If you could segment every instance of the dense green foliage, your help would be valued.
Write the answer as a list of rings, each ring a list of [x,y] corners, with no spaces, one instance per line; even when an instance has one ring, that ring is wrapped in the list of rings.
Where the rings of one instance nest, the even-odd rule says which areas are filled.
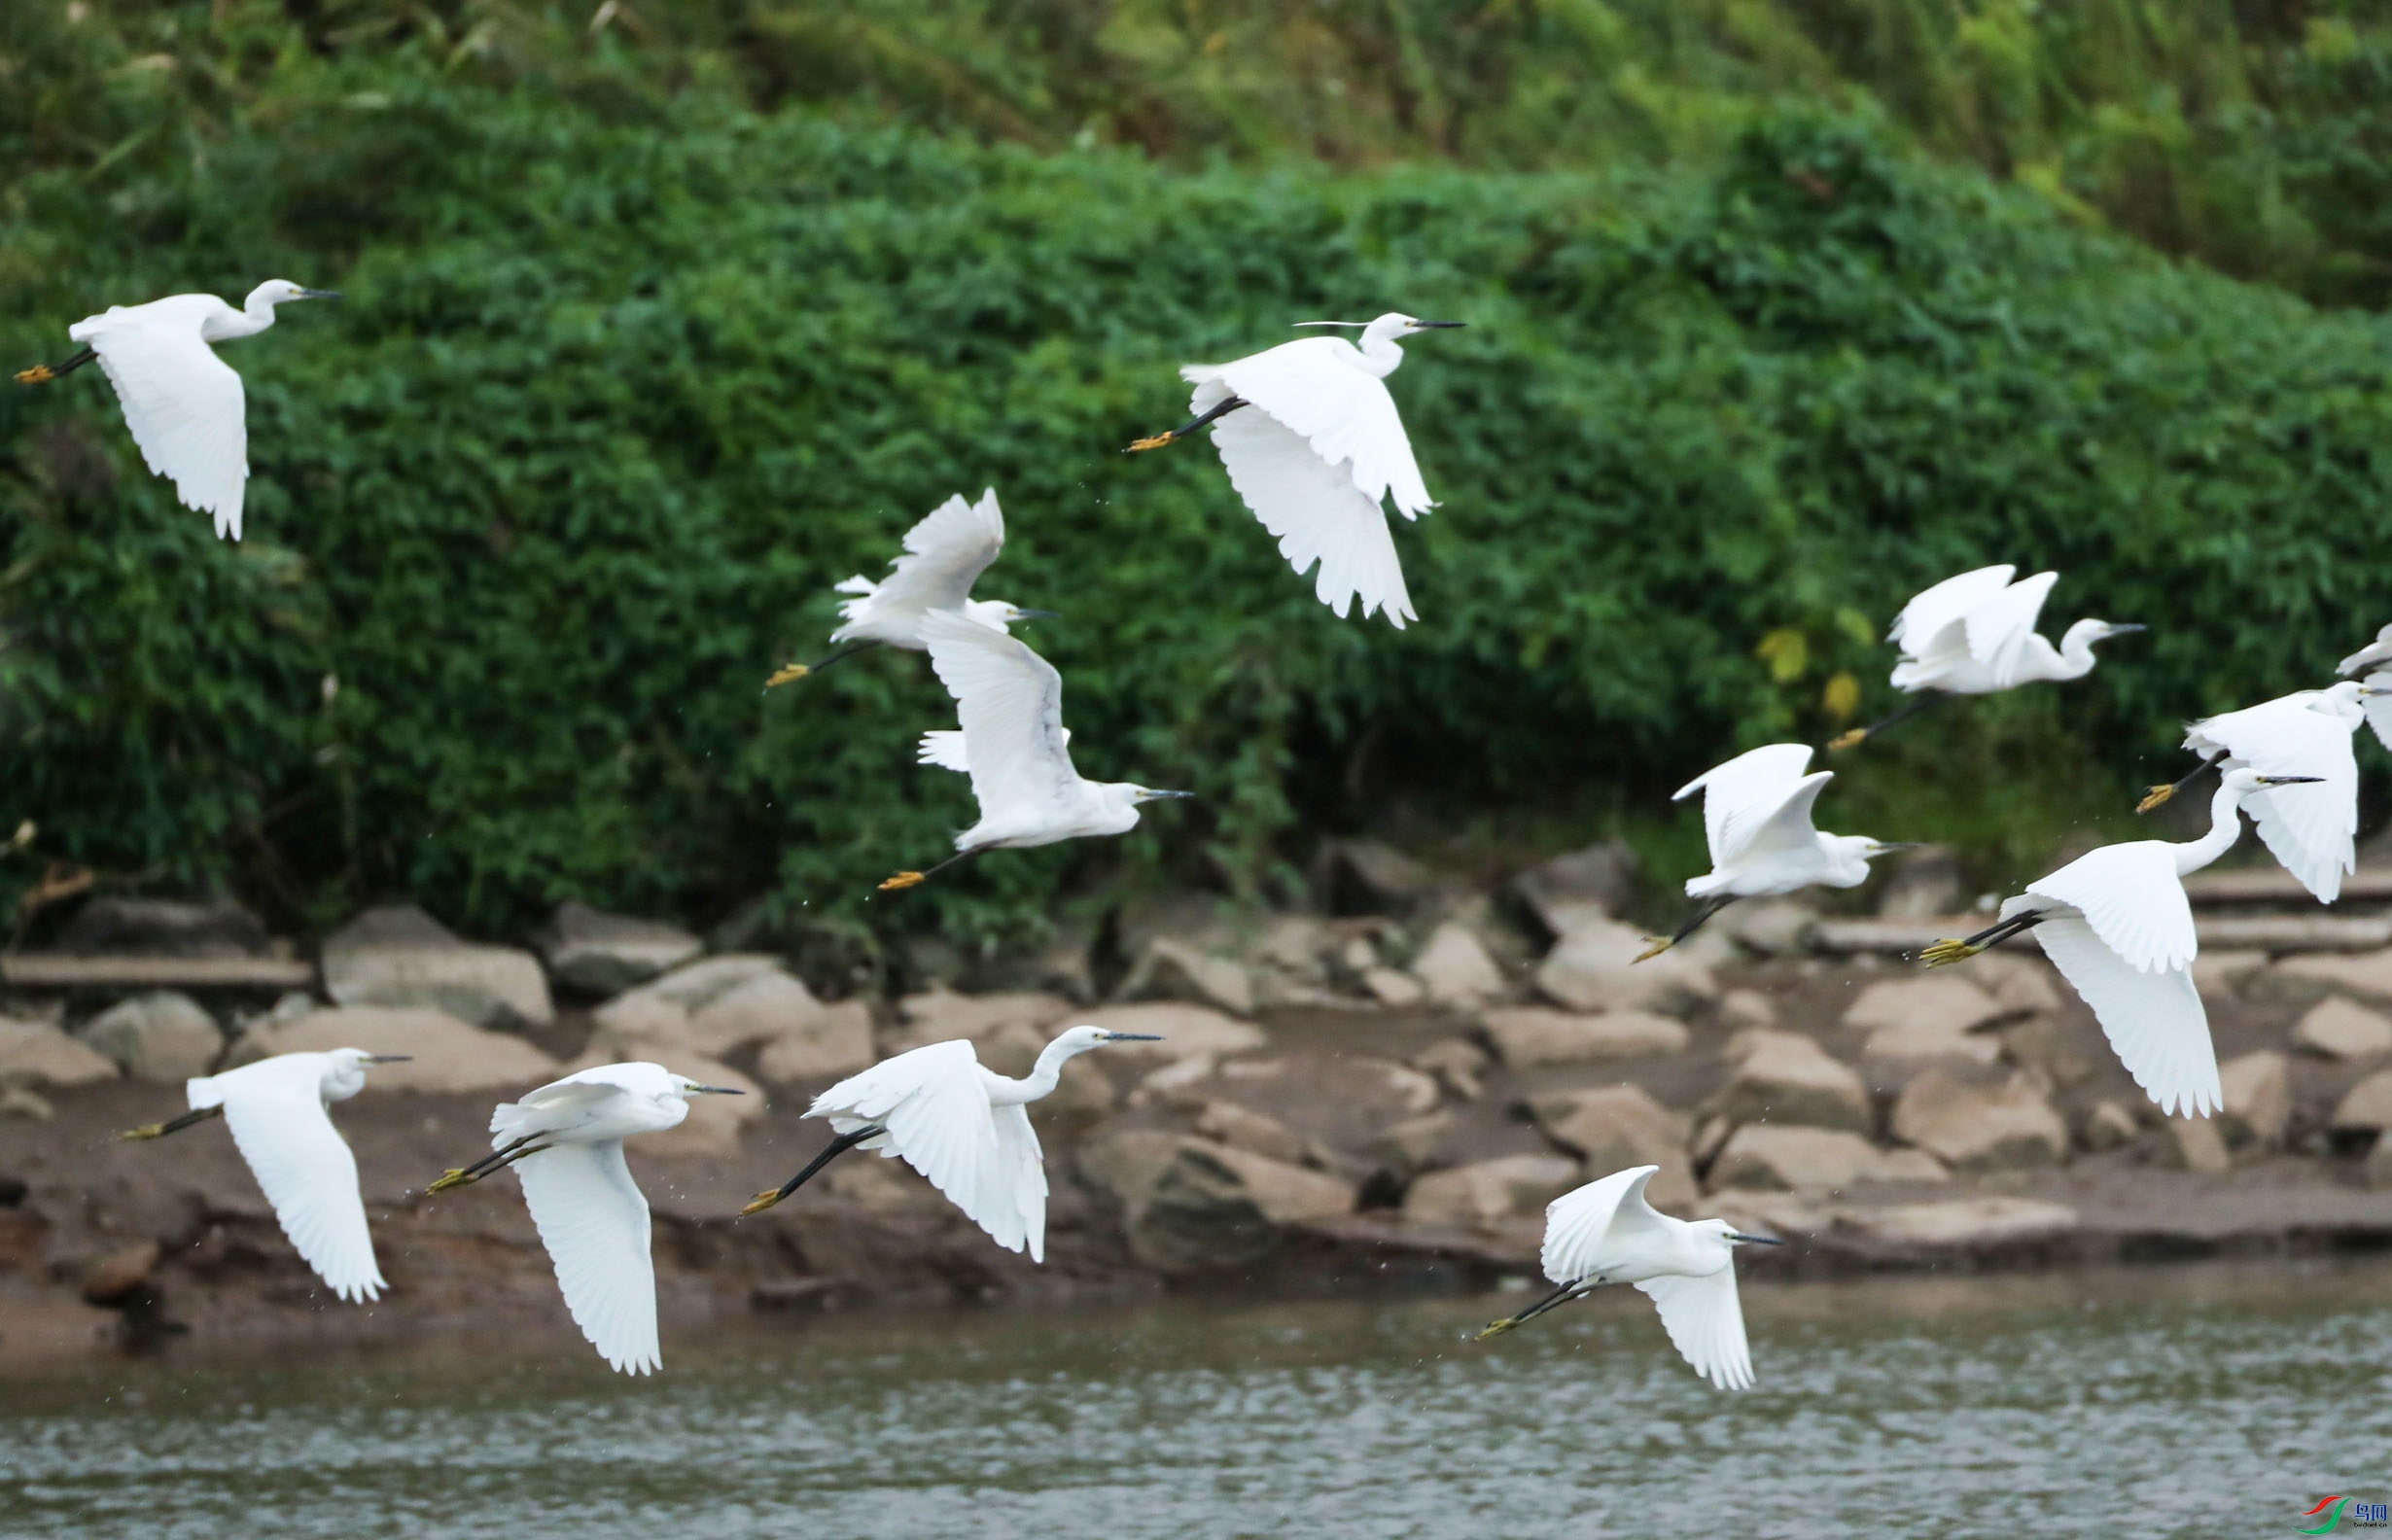
[[[472,926],[499,927],[562,894],[706,917],[763,890],[830,918],[936,917],[984,934],[1041,911],[1090,865],[1163,860],[1245,892],[1273,883],[1298,825],[1354,825],[1411,798],[1439,810],[1549,809],[1595,825],[1743,743],[1835,727],[1821,693],[1847,671],[1883,706],[1882,625],[1913,587],[1989,559],[2063,570],[2052,614],[2153,621],[2086,682],[1960,707],[1852,762],[1832,823],[2043,858],[2056,820],[2125,805],[2187,716],[2307,682],[2392,612],[2384,550],[2392,478],[2392,327],[2169,263],[2076,227],[2043,200],[1906,157],[1882,122],[1793,110],[1759,117],[1703,173],[1159,168],[1132,152],[985,146],[794,111],[758,115],[721,90],[616,98],[584,79],[487,91],[432,50],[278,60],[278,95],[140,137],[152,71],[109,75],[136,140],[104,165],[53,154],[0,191],[0,353],[57,357],[63,324],[105,301],[285,276],[348,292],[228,351],[250,386],[249,542],[222,545],[142,468],[97,374],[0,396],[0,500],[7,521],[0,782],[52,853],[181,884],[222,878],[304,920],[399,889]],[[997,485],[1013,539],[983,591],[1065,612],[1033,638],[1063,671],[1084,771],[1200,791],[1129,840],[1012,857],[894,903],[867,898],[874,878],[936,855],[970,806],[960,779],[911,765],[911,738],[948,711],[920,658],[879,655],[765,697],[763,673],[821,646],[834,579],[884,561],[903,526],[949,493]],[[1277,558],[1202,445],[1127,459],[1120,444],[1179,415],[1175,365],[1280,340],[1289,319],[1398,305],[1474,324],[1417,343],[1393,384],[1440,511],[1397,535],[1423,622],[1406,632],[1331,618]]]

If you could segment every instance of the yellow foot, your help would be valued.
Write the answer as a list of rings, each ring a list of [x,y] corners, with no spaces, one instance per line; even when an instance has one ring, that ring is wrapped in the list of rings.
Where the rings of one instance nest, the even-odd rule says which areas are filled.
[[[1474,1341],[1484,1341],[1514,1329],[1519,1323],[1516,1317],[1505,1317],[1490,1323],[1475,1336]]]
[[[1977,955],[1983,949],[1956,938],[1950,938],[1937,941],[1922,949],[1917,955],[1919,961],[1929,967],[1941,966],[1958,962]]]
[[[48,366],[37,366],[18,372],[15,376],[16,381],[20,384],[33,385],[48,382],[55,378],[54,371]]]
[[[155,1123],[124,1131],[119,1136],[119,1139],[127,1141],[153,1139],[163,1137],[166,1131],[164,1123]]]
[[[756,1198],[743,1208],[741,1211],[742,1216],[752,1215],[772,1208],[782,1201],[783,1195],[778,1189],[768,1189],[757,1194]]]
[[[925,873],[918,871],[900,871],[878,885],[878,891],[887,892],[908,889],[925,882]]]
[[[1166,433],[1161,435],[1140,438],[1129,445],[1126,452],[1143,452],[1165,446],[1174,440],[1177,435],[1172,433]]]
[[[1646,949],[1632,960],[1632,964],[1651,959],[1669,950],[1675,944],[1674,939],[1670,937],[1648,936]]]
[[[2134,810],[2138,815],[2148,813],[2163,805],[2173,798],[2176,788],[2172,785],[2161,785],[2150,787],[2144,798],[2139,801]]]
[[[807,665],[793,663],[785,665],[773,673],[767,680],[766,688],[775,687],[807,677],[812,670]]]
[[[438,1194],[477,1181],[479,1176],[469,1174],[464,1169],[449,1169],[442,1176],[428,1186],[426,1196]]]
[[[1841,752],[1855,747],[1864,741],[1869,735],[1868,729],[1864,727],[1848,730],[1830,741],[1827,746],[1828,752]]]

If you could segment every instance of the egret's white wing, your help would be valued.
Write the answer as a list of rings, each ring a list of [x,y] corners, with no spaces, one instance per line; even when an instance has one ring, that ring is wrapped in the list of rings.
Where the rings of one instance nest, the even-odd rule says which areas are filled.
[[[877,1121],[888,1131],[865,1146],[894,1150],[1004,1248],[1023,1251],[1033,1231],[1017,1184],[1020,1155],[1000,1132],[1000,1109],[992,1108],[972,1044],[965,1038],[928,1045],[891,1058],[830,1088],[815,1101],[807,1115],[827,1117],[842,1134]],[[1044,1177],[1034,1138],[1029,1144],[1038,1172],[1038,1233],[1042,1252]]]
[[[918,748],[918,763],[931,765],[958,773],[968,774],[968,764],[966,752],[964,734],[959,730],[929,730],[921,736]]]
[[[1774,744],[1749,751],[1695,778],[1672,794],[1672,800],[1682,800],[1700,788],[1705,792],[1704,809],[1707,841],[1714,868],[1734,858],[1755,828],[1781,809],[1788,794],[1802,782],[1812,752],[1807,744]]]
[[[569,1312],[589,1342],[614,1369],[631,1374],[650,1374],[661,1365],[651,1242],[650,1208],[625,1166],[621,1139],[555,1145],[513,1163],[530,1211],[548,1254]]]
[[[2194,724],[2188,732],[2188,748],[2201,741],[2215,745],[2233,759],[2263,774],[2317,776],[2319,783],[2260,789],[2242,801],[2264,842],[2281,864],[2323,903],[2337,901],[2344,873],[2354,870],[2357,817],[2357,772],[2351,738],[2356,722],[2310,708],[2318,692],[2306,691]]]
[[[1640,1281],[1634,1285],[1653,1299],[1669,1338],[1687,1362],[1719,1389],[1748,1389],[1754,1381],[1733,1263],[1702,1277],[1667,1276]]]
[[[1035,1262],[1043,1262],[1043,1239],[1048,1187],[1040,1145],[1023,1104],[991,1108],[996,1139],[995,1160],[982,1185],[993,1209],[1009,1210],[1026,1241],[1029,1257]],[[1008,1241],[984,1219],[984,1228],[1008,1249],[1021,1250],[1023,1245]]]
[[[127,426],[152,473],[170,479],[183,505],[212,514],[218,536],[239,540],[247,468],[244,390],[240,378],[200,336],[198,316],[170,313],[112,323],[103,315],[73,329],[93,349],[120,401]]]
[[[1432,508],[1392,398],[1381,377],[1366,368],[1360,351],[1343,337],[1311,337],[1290,342],[1217,368],[1182,370],[1195,384],[1214,380],[1305,440],[1323,463],[1344,469],[1354,488],[1374,507],[1390,494],[1397,509],[1410,519]]]
[[[1644,1198],[1645,1185],[1660,1168],[1648,1165],[1624,1169],[1563,1195],[1547,1205],[1545,1233],[1539,1263],[1548,1279],[1558,1284],[1575,1283],[1599,1275],[1604,1240],[1619,1224],[1634,1228],[1651,1224],[1651,1209]]]
[[[923,635],[935,673],[957,702],[972,787],[984,818],[1001,809],[1057,799],[1076,779],[1061,721],[1061,676],[1024,643],[951,612],[933,612],[924,617]]]
[[[547,1084],[523,1095],[517,1102],[497,1103],[489,1125],[494,1149],[529,1133],[566,1131],[583,1122],[592,1110],[622,1094],[622,1088],[610,1081],[582,1078],[601,1069],[613,1069],[616,1066],[601,1066]]]
[[[386,1284],[374,1257],[353,1155],[331,1122],[321,1098],[321,1056],[299,1055],[273,1072],[223,1079],[224,1116],[234,1140],[295,1249],[338,1296],[353,1301],[375,1299]],[[193,1105],[213,1104],[194,1095]]]
[[[2191,908],[2175,866],[2177,846],[2163,841],[2136,841],[2100,848],[2027,886],[2027,892],[2078,909],[2100,942],[2136,971],[2186,969],[2197,954],[2198,944]]]
[[[2341,660],[2337,668],[2338,675],[2350,676],[2392,662],[2392,624],[2381,627],[2373,643]]]
[[[2382,744],[2392,750],[2392,672],[2380,672],[2368,677],[2364,682],[2371,691],[2380,690],[2386,693],[2379,695],[2371,694],[2362,701],[2365,718]]]
[[[1377,610],[1399,629],[1417,616],[1408,594],[1388,519],[1378,500],[1358,490],[1346,472],[1320,456],[1312,442],[1258,407],[1249,407],[1216,420],[1213,440],[1235,490],[1278,543],[1282,555],[1300,576],[1318,564],[1316,597],[1342,619],[1358,597],[1364,618]],[[1198,413],[1219,401],[1227,388],[1213,384],[1197,391]]]
[[[992,488],[975,504],[968,504],[959,495],[951,497],[908,531],[901,542],[906,554],[895,559],[891,574],[855,602],[884,612],[957,610],[966,602],[975,581],[1001,552],[1004,537],[1002,514]]]
[[[2001,594],[2016,572],[2013,565],[1999,564],[1957,575],[1917,593],[1904,608],[1890,626],[1887,639],[1913,657],[1923,656],[1947,628],[1960,621],[1972,610]]]
[[[1997,687],[2006,688],[2018,682],[2016,673],[2029,638],[2033,636],[2041,611],[2058,575],[2046,571],[2019,581],[1971,611],[1962,619],[1971,657],[1989,671]]]
[[[2110,1044],[2137,1084],[2165,1111],[2205,1115],[2223,1106],[2220,1075],[2202,1003],[2186,965],[2144,971],[2129,967],[2085,921],[2060,915],[2038,924],[2032,931],[2048,958],[2093,1009]],[[2013,898],[2003,909],[2006,916],[2021,902]]]

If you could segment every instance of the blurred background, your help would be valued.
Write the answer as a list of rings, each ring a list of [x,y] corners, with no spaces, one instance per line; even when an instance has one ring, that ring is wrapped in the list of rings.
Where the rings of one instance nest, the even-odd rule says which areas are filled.
[[[225,892],[303,935],[397,895],[475,932],[512,931],[564,897],[712,927],[734,920],[998,948],[1163,886],[1287,902],[1324,837],[1360,834],[1489,877],[1603,836],[1626,838],[1666,890],[1702,866],[1698,821],[1670,815],[1668,790],[1741,747],[1831,733],[1890,708],[1884,625],[1916,588],[1982,563],[2059,569],[2047,633],[2085,613],[2150,624],[2083,682],[1968,702],[1841,761],[1828,826],[1956,845],[1976,886],[2006,889],[2125,816],[2143,783],[2173,778],[2181,721],[2320,682],[2392,614],[2392,4],[2285,0],[1128,0],[488,3],[477,0],[28,0],[0,9],[0,345],[11,369],[64,355],[66,325],[108,304],[283,278],[347,292],[236,349],[251,406],[248,541],[226,544],[145,471],[97,374],[0,397],[0,814],[39,832],[0,874],[12,902],[55,859],[119,892]],[[1200,792],[1135,835],[996,859],[892,904],[872,882],[935,856],[972,813],[961,781],[913,764],[912,739],[952,710],[921,659],[885,653],[766,696],[775,665],[821,654],[836,578],[881,570],[902,530],[945,496],[998,488],[1011,539],[983,592],[1063,613],[1032,639],[1062,670],[1082,771]],[[1122,444],[1185,415],[1175,367],[1277,343],[1291,321],[1390,309],[1470,322],[1419,343],[1393,386],[1439,510],[1397,535],[1421,623],[1336,622],[1289,574],[1203,446],[1126,459]]]

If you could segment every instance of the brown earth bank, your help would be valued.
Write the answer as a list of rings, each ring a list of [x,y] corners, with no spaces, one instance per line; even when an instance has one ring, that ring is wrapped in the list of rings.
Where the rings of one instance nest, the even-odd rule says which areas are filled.
[[[1791,1276],[1876,1269],[1986,1269],[2392,1246],[2392,954],[2360,893],[2322,928],[2260,874],[2232,874],[2203,908],[2199,976],[2229,1102],[2217,1119],[2163,1118],[2125,1074],[2083,1005],[2029,946],[1932,973],[1876,951],[1974,922],[1905,919],[1898,884],[1874,920],[1831,921],[1788,902],[1741,904],[1688,945],[1640,965],[1600,851],[1553,863],[1497,896],[1457,892],[1364,850],[1337,879],[1349,916],[1238,914],[1199,900],[1155,907],[1110,938],[1114,969],[1053,950],[1009,977],[826,1000],[837,989],[791,951],[715,952],[673,928],[566,907],[525,949],[463,942],[413,909],[371,911],[303,962],[223,905],[91,904],[48,949],[0,962],[14,987],[0,1030],[0,1365],[193,1339],[221,1349],[507,1328],[571,1332],[535,1233],[508,1177],[427,1199],[427,1181],[486,1148],[490,1105],[585,1064],[647,1058],[751,1096],[698,1101],[683,1129],[631,1143],[628,1158],[652,1206],[659,1302],[668,1332],[738,1315],[1180,1290],[1297,1293],[1475,1286],[1534,1274],[1542,1205],[1574,1184],[1633,1163],[1659,1166],[1651,1195],[1668,1211],[1720,1214],[1792,1243],[1743,1254],[1748,1272]],[[1164,1037],[1085,1055],[1035,1113],[1053,1184],[1045,1264],[1001,1250],[901,1164],[850,1154],[786,1205],[746,1219],[739,1207],[819,1151],[827,1130],[800,1115],[816,1092],[886,1053],[963,1035],[1001,1072],[1019,1072],[1053,1032],[1082,1020]],[[345,1045],[415,1055],[333,1112],[355,1156],[389,1292],[367,1307],[334,1300],[297,1259],[221,1123],[131,1144],[115,1136],[182,1109],[181,1079],[276,1052]],[[262,979],[305,981],[277,999]]]

